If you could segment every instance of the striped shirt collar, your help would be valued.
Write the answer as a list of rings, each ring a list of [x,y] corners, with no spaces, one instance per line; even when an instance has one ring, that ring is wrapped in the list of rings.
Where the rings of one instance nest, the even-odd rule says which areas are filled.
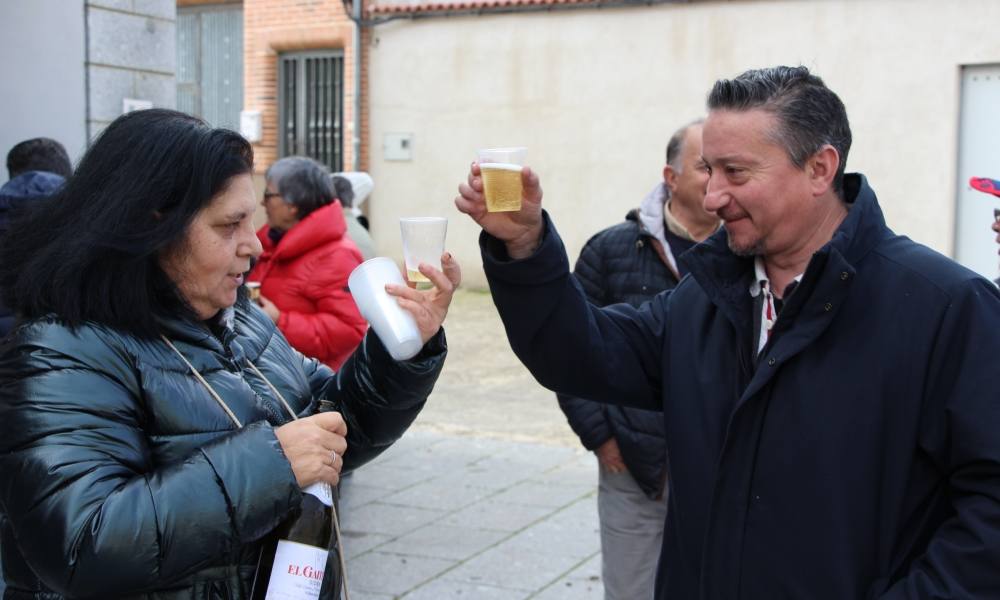
[[[756,298],[763,292],[769,292],[773,294],[771,287],[770,281],[767,275],[763,258],[760,256],[755,256],[754,263],[755,277],[749,288],[749,292],[752,297]],[[794,285],[800,283],[803,277],[803,272],[793,278]]]

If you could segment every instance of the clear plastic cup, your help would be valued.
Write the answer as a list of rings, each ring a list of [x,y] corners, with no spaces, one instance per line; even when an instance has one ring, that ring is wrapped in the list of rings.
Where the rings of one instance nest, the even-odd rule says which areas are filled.
[[[261,296],[261,282],[246,282],[245,285],[247,289],[247,294],[249,299],[255,303],[259,303]]]
[[[400,224],[402,243],[407,279],[412,282],[430,282],[418,269],[420,263],[423,262],[442,270],[441,257],[444,251],[447,228],[447,218],[441,217],[408,217],[400,219]]]
[[[478,151],[478,161],[481,172],[487,209],[488,212],[498,212],[517,211],[521,209],[523,189],[521,175],[521,170],[525,162],[527,149],[523,147],[483,149]]]
[[[412,315],[400,307],[395,297],[389,295],[384,289],[387,284],[407,285],[395,262],[387,257],[377,257],[367,261],[356,267],[349,277],[348,286],[361,314],[369,323],[392,357],[398,361],[408,360],[417,354],[423,345],[418,327]]]

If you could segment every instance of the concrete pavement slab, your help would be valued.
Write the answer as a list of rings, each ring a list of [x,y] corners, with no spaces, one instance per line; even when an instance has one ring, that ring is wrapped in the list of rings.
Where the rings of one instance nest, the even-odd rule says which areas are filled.
[[[351,559],[359,556],[396,538],[396,536],[367,532],[362,532],[342,529],[342,533],[344,540],[343,544],[346,558]]]
[[[464,600],[523,600],[532,597],[532,593],[523,591],[444,580],[435,580],[403,596],[403,600],[441,600],[445,599]]]
[[[532,596],[532,600],[603,600],[604,596],[603,584],[601,577],[601,562],[599,554],[591,558],[559,580]]]
[[[499,464],[481,461],[462,469],[443,475],[437,483],[443,486],[455,486],[462,485],[499,491],[505,490],[515,484],[529,478],[522,468],[507,463]]]
[[[439,523],[433,523],[396,539],[381,546],[378,550],[399,554],[415,555],[456,560],[466,560],[505,539],[510,534],[503,532],[449,526]]]
[[[544,518],[554,512],[550,508],[534,506],[512,505],[508,503],[496,500],[486,500],[446,516],[441,522],[449,525],[474,529],[480,529],[513,532],[520,530],[527,526]]]
[[[595,488],[591,485],[551,485],[534,481],[528,481],[512,487],[492,497],[491,500],[512,504],[556,508],[565,506],[593,492]]]
[[[365,485],[382,488],[392,492],[408,488],[423,482],[429,478],[428,472],[407,468],[394,466],[389,462],[381,462],[363,466],[356,474],[352,474],[351,478]],[[430,479],[437,476],[430,474]]]
[[[398,555],[374,551],[350,560],[347,562],[349,589],[361,592],[389,594],[395,596],[401,595],[449,569],[457,563],[453,561],[426,557]]]
[[[538,590],[561,578],[581,563],[580,559],[560,554],[546,553],[527,553],[513,545],[501,544],[484,552],[443,575],[442,579],[533,591]]]
[[[351,589],[350,594],[351,600],[396,600],[398,596],[390,594],[377,594],[359,591]]]
[[[341,512],[347,516],[353,507],[364,505],[385,497],[387,493],[391,494],[392,490],[362,483],[355,481],[353,476],[343,479],[340,485],[340,497],[339,504]]]
[[[574,515],[570,518],[559,518],[564,514],[562,510],[519,532],[504,542],[506,546],[518,549],[526,553],[540,552],[545,553],[557,553],[582,559],[592,556],[600,551],[600,531],[597,523],[596,504],[591,497],[582,502],[590,508],[590,520],[583,520]]]
[[[400,536],[441,518],[446,515],[445,511],[395,505],[384,504],[379,502],[375,502],[354,508],[342,518],[342,529],[346,538],[349,532],[379,533],[394,536]]]
[[[582,485],[587,486],[592,485],[596,486],[598,479],[598,466],[596,458],[593,454],[588,452],[580,455],[573,460],[548,470],[543,475],[532,478],[549,485]]]
[[[601,587],[594,574],[580,567],[600,552],[596,507],[596,472],[583,450],[517,442],[472,441],[462,436],[429,434],[397,453],[357,470],[342,487],[342,518],[351,587],[361,593],[392,598],[450,600],[526,600],[543,593],[557,599]],[[574,469],[590,472],[590,485],[562,481],[553,485],[551,473],[572,473]],[[470,482],[504,482],[505,487],[481,487]],[[429,467],[437,460],[446,467],[437,472]],[[422,454],[421,460],[409,462],[410,457]]]
[[[395,504],[448,511],[461,509],[489,496],[496,494],[496,490],[460,484],[455,485],[432,480],[402,490],[385,497],[382,501],[387,504]]]
[[[438,476],[451,470],[463,468],[487,457],[490,453],[465,444],[453,444],[449,445],[431,444],[426,446],[415,448],[403,454],[397,454],[387,459],[382,465],[399,469],[406,469],[424,473],[429,477]]]

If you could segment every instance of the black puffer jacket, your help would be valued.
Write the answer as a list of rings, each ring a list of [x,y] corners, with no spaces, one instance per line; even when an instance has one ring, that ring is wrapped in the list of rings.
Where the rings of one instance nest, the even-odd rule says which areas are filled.
[[[302,417],[324,410],[341,410],[349,427],[345,471],[359,466],[393,443],[416,417],[440,372],[445,353],[443,332],[429,342],[415,359],[397,364],[372,333],[337,374],[292,349],[267,316],[241,298],[235,311],[234,329],[219,328],[218,337],[202,324],[178,321],[161,323],[163,332],[216,390],[245,426],[239,431],[179,357],[161,340],[141,340],[96,324],[72,331],[52,318],[30,322],[15,331],[0,360],[0,500],[8,518],[2,534],[8,600],[75,598],[235,599],[247,596],[262,539],[299,506],[302,494],[272,428],[289,420],[263,380],[246,365],[251,360]]]
[[[587,241],[575,266],[574,273],[591,302],[599,307],[622,302],[637,307],[663,290],[674,288],[678,280],[656,251],[654,238],[640,225],[637,209],[629,212],[624,222],[601,231]],[[580,398],[558,395],[560,405],[574,431],[588,450],[594,450],[612,437],[616,439],[626,466],[643,491],[653,499],[661,493],[665,479],[665,450],[663,413],[594,402]]]

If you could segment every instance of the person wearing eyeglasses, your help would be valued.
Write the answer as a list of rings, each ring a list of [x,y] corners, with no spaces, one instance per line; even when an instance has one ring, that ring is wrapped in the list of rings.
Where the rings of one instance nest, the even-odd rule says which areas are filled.
[[[267,224],[256,232],[264,250],[246,279],[260,284],[259,305],[284,334],[294,348],[336,370],[360,343],[367,326],[347,287],[348,275],[364,260],[361,251],[347,235],[347,224],[328,170],[315,160],[300,155],[279,159],[267,169],[263,203],[267,216]]]

